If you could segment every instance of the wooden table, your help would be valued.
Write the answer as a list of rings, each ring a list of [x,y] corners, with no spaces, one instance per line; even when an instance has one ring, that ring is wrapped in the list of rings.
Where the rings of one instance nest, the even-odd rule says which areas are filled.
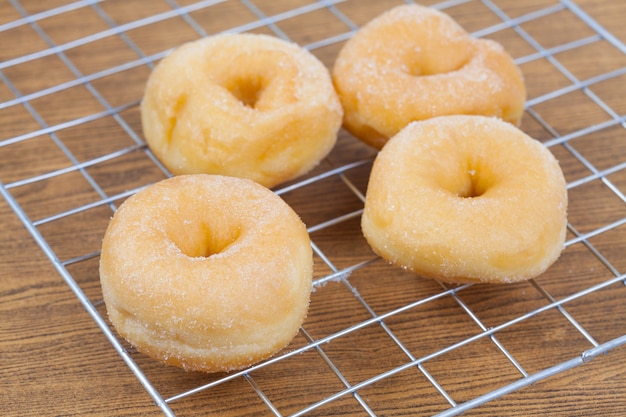
[[[91,2],[0,0],[0,189],[5,198],[0,199],[0,405],[3,416],[105,416],[160,415],[168,409],[181,416],[212,415],[289,415],[310,409],[309,415],[434,415],[485,395],[497,397],[466,412],[467,416],[605,416],[626,414],[626,286],[623,281],[626,270],[626,52],[626,2],[606,0],[520,0],[448,1],[439,4],[472,34],[500,41],[517,61],[525,75],[529,102],[521,128],[547,145],[559,159],[570,187],[568,243],[559,261],[536,281],[507,286],[474,286],[453,288],[399,270],[376,259],[360,234],[359,217],[374,151],[342,131],[335,150],[307,179],[314,180],[281,191],[281,196],[302,216],[316,245],[315,284],[309,315],[298,337],[272,362],[232,376],[195,374],[161,366],[117,340],[120,351],[157,392],[153,398],[113,346],[99,287],[98,250],[104,229],[115,207],[138,188],[167,177],[144,146],[137,107],[149,70],[169,49],[200,36],[231,29],[275,34],[307,46],[329,67],[350,32],[399,1],[161,1],[121,1]],[[596,345],[603,352],[584,363],[548,377],[550,367],[572,365]],[[529,385],[506,394],[501,391],[510,384]],[[154,405],[159,397],[168,404]]]

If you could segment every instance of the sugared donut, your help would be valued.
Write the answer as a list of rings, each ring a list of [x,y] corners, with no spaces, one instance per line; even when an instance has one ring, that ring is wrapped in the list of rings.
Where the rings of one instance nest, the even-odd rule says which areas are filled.
[[[289,343],[296,334],[307,312],[312,281],[312,252],[306,228],[292,209],[273,192],[250,180],[214,175],[197,174],[174,177],[154,184],[126,200],[112,218],[103,241],[100,262],[100,275],[104,299],[110,320],[118,332],[140,351],[167,364],[204,372],[229,371],[245,367],[270,356]]]
[[[377,148],[382,148],[387,140],[412,121],[421,120],[441,115],[466,114],[496,116],[517,125],[523,113],[526,94],[522,74],[512,59],[496,41],[473,38],[449,16],[434,9],[416,5],[403,5],[390,10],[364,25],[341,49],[333,68],[333,79],[344,109],[344,127],[357,137]]]
[[[425,276],[453,283],[475,282],[490,283],[507,283],[530,279],[544,272],[559,256],[563,248],[566,229],[567,194],[565,181],[558,163],[547,148],[512,125],[495,118],[459,115],[438,117],[410,124],[391,139],[376,157],[370,177],[362,220],[363,233],[375,252],[391,263]]]
[[[141,106],[142,127],[148,145],[153,152],[173,174],[207,173],[247,178],[269,187],[299,176],[314,167],[334,146],[342,118],[342,109],[327,68],[312,54],[296,45],[267,35],[243,34],[223,35],[208,37],[182,45],[160,62],[149,77]]]

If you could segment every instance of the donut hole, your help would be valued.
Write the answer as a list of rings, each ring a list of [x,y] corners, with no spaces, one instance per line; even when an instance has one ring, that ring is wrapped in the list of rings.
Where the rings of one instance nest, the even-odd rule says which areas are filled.
[[[225,87],[236,99],[246,106],[254,109],[259,101],[265,89],[265,83],[263,78],[259,76],[250,76],[243,78],[237,78],[230,81]]]
[[[182,227],[176,230],[175,233],[170,233],[170,238],[178,249],[185,255],[191,258],[207,258],[225,251],[228,247],[239,239],[241,233],[239,227],[209,227],[204,223],[195,227]]]
[[[420,77],[451,73],[460,70],[470,62],[472,57],[467,50],[467,44],[463,43],[458,45],[456,44],[434,45],[436,47],[425,47],[418,51],[406,55],[404,61],[405,70],[411,75],[415,77]]]
[[[477,170],[473,169],[469,169],[467,173],[466,179],[463,186],[455,193],[458,197],[465,198],[474,198],[482,196],[486,192],[490,185],[480,174]]]
[[[234,230],[228,235],[224,236],[208,235],[204,245],[201,248],[201,253],[196,257],[208,257],[224,252],[229,246],[237,241],[239,237],[239,230]]]
[[[187,94],[183,93],[178,96],[174,102],[170,112],[171,116],[167,120],[166,128],[165,133],[165,138],[167,138],[167,141],[171,141],[178,123],[178,119],[183,111],[187,104],[188,99]]]
[[[475,168],[469,168],[458,171],[450,172],[453,175],[446,178],[442,178],[439,183],[440,186],[458,198],[477,198],[482,196],[494,185],[493,177],[483,170]]]
[[[461,70],[469,61],[469,59],[464,59],[460,61],[455,57],[451,57],[451,59],[446,59],[438,61],[428,60],[429,61],[416,60],[413,62],[409,62],[407,66],[407,71],[411,76],[418,77],[430,76],[449,73]]]

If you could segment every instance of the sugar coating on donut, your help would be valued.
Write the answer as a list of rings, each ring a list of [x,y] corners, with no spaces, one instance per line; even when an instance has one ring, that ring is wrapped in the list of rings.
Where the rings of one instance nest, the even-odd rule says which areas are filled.
[[[370,177],[362,220],[363,233],[375,252],[391,263],[425,276],[455,283],[473,282],[506,283],[530,279],[544,272],[559,256],[563,248],[566,230],[567,193],[565,180],[557,161],[546,147],[510,124],[497,119],[480,116],[442,116],[423,121],[411,123],[390,140],[376,158]]]
[[[311,290],[312,268],[312,253],[306,228],[290,207],[271,191],[249,180],[219,176],[196,174],[175,177],[152,185],[125,201],[113,217],[104,237],[100,262],[100,275],[104,299],[109,317],[118,332],[140,351],[167,364],[207,372],[228,371],[245,367],[270,356],[289,343],[296,334],[306,315]]]
[[[415,5],[404,5],[389,10],[360,28],[342,48],[333,67],[333,80],[344,108],[344,127],[356,136],[374,147],[382,148],[387,140],[412,121],[421,120],[441,115],[472,114],[498,117],[517,125],[523,114],[526,94],[522,73],[501,45],[491,40],[474,38],[446,14],[431,8]]]
[[[313,55],[299,46],[271,36],[251,34],[222,34],[208,37],[182,45],[160,62],[149,77],[141,105],[142,126],[147,143],[154,153],[173,174],[207,173],[241,177],[251,179],[267,187],[271,187],[304,174],[315,166],[334,146],[341,123],[343,111],[327,68]]]

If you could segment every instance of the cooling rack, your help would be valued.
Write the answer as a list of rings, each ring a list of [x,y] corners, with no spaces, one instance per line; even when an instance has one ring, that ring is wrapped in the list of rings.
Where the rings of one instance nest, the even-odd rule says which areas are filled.
[[[461,0],[421,2],[448,12],[472,34],[501,42],[524,71],[530,97],[521,127],[557,155],[567,179],[570,202],[567,244],[559,261],[537,280],[508,286],[448,285],[419,277],[387,265],[375,257],[360,233],[359,222],[368,175],[375,152],[342,131],[335,149],[311,174],[274,190],[296,210],[308,226],[315,255],[314,290],[309,314],[297,338],[274,358],[243,371],[231,374],[197,375],[157,364],[132,349],[109,325],[101,298],[97,269],[100,240],[111,215],[123,200],[142,188],[169,175],[144,144],[137,110],[146,78],[156,62],[181,43],[214,33],[251,31],[273,35],[300,43],[330,67],[340,47],[361,25],[400,1],[283,0],[50,1],[9,0],[0,3],[0,194],[125,363],[164,415],[424,415],[451,416],[488,406],[492,402],[591,361],[626,345],[626,49],[621,24],[606,28],[586,12],[600,2],[560,0]],[[605,2],[618,15],[625,7]]]

